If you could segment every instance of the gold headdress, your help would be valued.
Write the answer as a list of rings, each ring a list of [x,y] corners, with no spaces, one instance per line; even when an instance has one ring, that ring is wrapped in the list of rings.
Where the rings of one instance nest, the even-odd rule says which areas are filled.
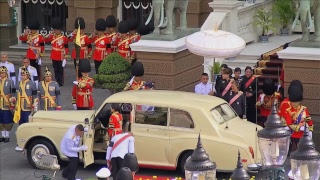
[[[52,74],[48,68],[46,66],[45,70],[44,77],[52,76]]]
[[[27,68],[26,67],[22,67],[21,70],[21,75],[24,75],[28,76],[29,80],[30,78],[30,74]]]
[[[0,68],[0,72],[3,73],[7,73],[8,71],[8,70],[5,66],[1,66]]]

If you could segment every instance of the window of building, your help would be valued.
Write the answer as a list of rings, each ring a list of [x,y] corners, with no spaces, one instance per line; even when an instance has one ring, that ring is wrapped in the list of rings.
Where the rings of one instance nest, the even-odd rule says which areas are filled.
[[[168,108],[159,107],[148,105],[136,105],[135,116],[135,123],[138,124],[159,125],[157,126],[167,126],[168,119],[167,116],[168,112]]]
[[[192,118],[188,112],[181,110],[170,108],[170,121],[169,125],[171,126],[183,128],[194,128],[194,123],[192,119]]]

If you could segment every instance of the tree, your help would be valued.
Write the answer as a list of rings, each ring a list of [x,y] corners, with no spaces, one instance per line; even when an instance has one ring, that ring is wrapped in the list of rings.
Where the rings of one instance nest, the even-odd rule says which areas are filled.
[[[93,77],[95,81],[96,87],[100,88],[109,89],[110,91],[117,92],[122,90],[130,79],[131,75],[131,67],[130,63],[117,53],[112,53],[107,56],[106,59],[104,59],[99,68],[98,74],[94,75],[94,77]]]

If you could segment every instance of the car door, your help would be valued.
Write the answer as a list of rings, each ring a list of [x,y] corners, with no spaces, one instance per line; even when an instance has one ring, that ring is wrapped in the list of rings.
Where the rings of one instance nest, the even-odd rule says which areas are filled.
[[[94,163],[93,149],[94,137],[94,127],[90,127],[94,125],[93,124],[92,122],[91,126],[88,127],[88,131],[84,133],[83,140],[83,145],[87,146],[88,148],[87,150],[83,152],[83,159],[84,167],[86,167]]]
[[[135,153],[139,160],[139,165],[142,167],[151,167],[168,166],[168,153],[169,141],[168,118],[168,108],[157,107],[145,105],[138,105],[133,109],[134,113],[134,121],[132,125],[132,132],[135,138]],[[150,107],[152,108],[145,108]]]

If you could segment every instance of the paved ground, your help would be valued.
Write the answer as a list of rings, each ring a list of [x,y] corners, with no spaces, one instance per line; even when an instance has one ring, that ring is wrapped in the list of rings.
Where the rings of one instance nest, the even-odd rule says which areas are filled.
[[[37,179],[34,174],[35,173],[37,177],[44,174],[49,175],[53,175],[49,172],[45,171],[41,172],[39,171],[35,172],[35,170],[30,166],[25,155],[15,152],[14,149],[16,145],[16,141],[14,133],[15,129],[11,133],[11,142],[4,144],[5,143],[0,144],[0,164],[1,162],[0,171],[0,180],[33,180]],[[70,95],[72,86],[72,82],[75,78],[75,72],[72,66],[70,64],[65,70],[66,73],[65,86],[61,87],[63,107],[61,108],[66,109],[72,109],[71,101],[71,97]],[[96,171],[102,166],[98,165],[94,165],[90,166],[85,169],[80,164],[77,176],[85,179],[95,177]],[[172,177],[177,177],[182,176],[182,174],[174,171],[167,171],[151,170],[141,169],[138,173],[145,175],[168,175]],[[110,91],[103,89],[95,89],[93,95],[94,93],[95,106],[98,107],[102,104],[103,100],[110,95]],[[229,179],[230,174],[218,173],[218,180]],[[257,179],[264,179],[265,175],[264,173],[259,173],[259,175],[256,174]],[[61,176],[61,170],[54,179],[59,180],[64,180]],[[287,162],[286,168],[289,167]]]

